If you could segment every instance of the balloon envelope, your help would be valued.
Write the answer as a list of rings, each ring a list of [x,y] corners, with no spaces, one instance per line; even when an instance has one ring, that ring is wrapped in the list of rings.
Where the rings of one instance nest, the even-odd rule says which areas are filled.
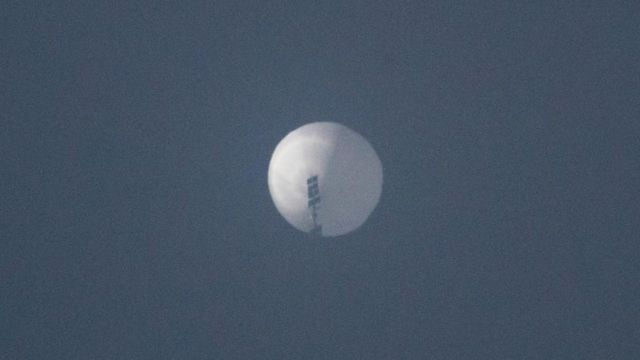
[[[326,236],[337,236],[353,231],[363,224],[377,205],[381,194],[383,178],[381,162],[369,142],[356,132],[338,123],[326,122],[315,122],[303,126],[293,131],[283,138],[274,151],[269,165],[268,178],[269,191],[276,207],[281,214],[291,225],[304,232],[311,232]]]

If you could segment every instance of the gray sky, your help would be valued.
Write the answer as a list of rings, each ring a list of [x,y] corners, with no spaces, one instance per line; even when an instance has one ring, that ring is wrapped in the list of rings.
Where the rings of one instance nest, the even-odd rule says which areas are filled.
[[[640,7],[634,2],[541,2],[363,1],[302,3],[269,1],[108,3],[34,5],[27,1],[5,1],[0,7],[0,271],[0,358],[33,359],[393,358],[472,359],[640,359],[639,163],[640,143]],[[385,181],[379,208],[358,232],[333,240],[312,239],[292,228],[276,211],[267,191],[266,172],[271,151],[286,133],[310,121],[339,121],[370,140],[383,162]]]

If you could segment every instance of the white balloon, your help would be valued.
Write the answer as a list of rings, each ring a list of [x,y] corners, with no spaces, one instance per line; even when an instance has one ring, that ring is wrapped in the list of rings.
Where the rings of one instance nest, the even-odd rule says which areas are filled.
[[[268,184],[270,193],[276,207],[283,217],[293,226],[301,231],[315,233],[325,236],[337,236],[351,232],[363,224],[377,205],[381,195],[383,179],[382,165],[375,151],[366,139],[352,130],[340,124],[331,122],[315,122],[303,126],[293,131],[280,141],[275,149],[270,162],[268,174]]]

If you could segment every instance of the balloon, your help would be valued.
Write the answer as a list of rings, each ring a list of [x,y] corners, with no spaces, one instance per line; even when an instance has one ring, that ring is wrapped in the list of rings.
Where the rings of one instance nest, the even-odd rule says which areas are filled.
[[[339,236],[355,230],[363,224],[375,208],[380,198],[383,180],[382,165],[375,151],[366,139],[352,130],[340,124],[331,122],[315,122],[303,126],[291,132],[276,146],[269,165],[268,176],[269,190],[274,203],[281,215],[293,226],[302,231],[323,236]]]

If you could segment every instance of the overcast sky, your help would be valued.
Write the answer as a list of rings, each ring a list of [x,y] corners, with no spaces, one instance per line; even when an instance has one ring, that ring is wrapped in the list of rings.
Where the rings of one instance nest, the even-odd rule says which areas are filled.
[[[0,358],[7,359],[528,359],[640,359],[640,6],[635,1],[530,1],[324,1],[310,2],[262,1],[122,2],[2,2],[0,12]],[[279,215],[269,196],[266,176],[270,155],[279,140],[292,130],[311,121],[339,121],[369,139],[384,166],[384,189],[377,210],[357,232],[334,239],[315,239],[295,230]]]

